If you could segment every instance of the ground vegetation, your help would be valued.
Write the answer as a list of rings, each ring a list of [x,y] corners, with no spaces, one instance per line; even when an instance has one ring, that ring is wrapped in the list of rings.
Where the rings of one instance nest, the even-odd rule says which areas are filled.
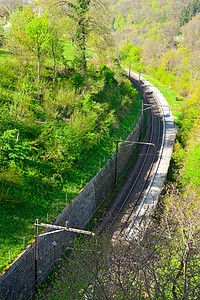
[[[32,29],[44,26],[34,18],[34,11],[23,22],[33,22],[30,27],[24,26],[22,35],[11,26],[6,37],[8,52],[1,50],[2,74],[0,96],[2,111],[0,119],[1,125],[1,149],[0,156],[1,166],[0,183],[2,188],[1,200],[3,220],[8,221],[8,212],[15,211],[12,220],[16,231],[16,225],[23,219],[27,225],[26,213],[32,211],[32,220],[40,209],[42,219],[47,212],[47,208],[52,207],[52,217],[55,213],[56,202],[65,205],[65,195],[71,185],[78,186],[82,178],[86,183],[88,175],[92,176],[97,155],[107,157],[115,139],[125,133],[133,120],[140,104],[135,99],[135,92],[124,78],[116,63],[111,63],[111,53],[110,31],[116,44],[116,60],[124,67],[131,61],[133,70],[139,71],[153,77],[156,83],[173,96],[170,100],[172,107],[178,117],[177,124],[179,128],[172,158],[169,180],[174,183],[167,186],[158,212],[153,216],[152,223],[145,233],[141,232],[141,237],[128,244],[124,242],[113,244],[105,237],[95,240],[76,241],[70,256],[64,259],[61,271],[56,274],[57,278],[39,294],[42,299],[200,299],[199,274],[199,227],[200,141],[199,54],[199,2],[194,0],[179,1],[175,0],[169,1],[156,0],[148,1],[131,1],[109,1],[110,11],[110,29],[104,34],[94,12],[95,8],[90,1],[64,2],[50,13],[46,1],[41,1],[42,13],[41,20],[52,20],[59,15],[59,21],[54,27],[55,33],[47,22],[47,39],[41,47],[38,60],[37,37]],[[16,238],[9,229],[8,239],[15,244]],[[22,39],[32,39],[32,45],[29,49]],[[19,9],[13,14],[23,14],[29,11]],[[22,227],[16,235],[23,237],[24,233]],[[5,246],[5,257],[10,246]],[[101,65],[106,59],[108,66]],[[12,45],[12,37],[17,39]],[[3,60],[9,54],[9,60]],[[2,240],[6,240],[6,236],[2,235]]]
[[[123,242],[119,244],[108,242],[107,238],[102,237],[91,246],[91,242],[77,244],[70,257],[64,265],[50,289],[45,289],[41,295],[45,299],[51,296],[60,299],[70,298],[107,299],[198,299],[200,295],[199,236],[199,220],[200,174],[199,170],[200,162],[199,148],[200,118],[200,109],[199,86],[200,82],[199,63],[199,2],[194,0],[180,1],[130,1],[121,1],[109,1],[110,9],[113,13],[110,25],[116,45],[116,55],[123,66],[127,68],[131,64],[133,70],[146,74],[149,80],[158,85],[169,100],[173,112],[178,118],[176,123],[179,127],[168,177],[168,183],[161,198],[158,212],[154,215],[150,226],[145,233],[141,232],[139,238],[128,243]]]
[[[108,44],[108,51],[98,55],[93,43],[85,43],[86,62],[83,69],[75,67],[78,60],[73,50],[72,38],[75,33],[73,20],[70,19],[63,6],[55,7],[52,1],[52,9],[42,2],[40,6],[33,4],[18,8],[11,14],[9,21],[10,25],[4,29],[5,35],[5,41],[0,51],[0,101],[1,105],[0,124],[0,180],[1,228],[0,241],[2,246],[0,251],[1,269],[14,259],[29,242],[34,235],[34,222],[37,217],[41,221],[52,221],[65,206],[76,196],[78,192],[95,174],[107,161],[112,156],[116,139],[128,135],[137,120],[137,116],[141,109],[140,98],[137,92],[131,85],[116,60],[112,59],[111,38],[107,41],[102,39],[102,43]],[[108,66],[103,64],[107,60]]]
[[[135,1],[133,10],[131,2],[124,0],[123,5],[119,2],[111,1],[111,9],[114,13],[113,20],[113,32],[114,38],[118,46],[117,54],[120,62],[127,68],[131,60],[133,69],[150,75],[168,90],[172,90],[176,98],[172,106],[172,110],[179,111],[178,123],[179,127],[178,136],[173,156],[173,160],[177,168],[174,174],[174,180],[176,180],[182,185],[194,183],[194,188],[199,187],[198,159],[196,153],[199,146],[199,118],[200,114],[199,105],[199,80],[200,76],[199,67],[199,18],[200,18],[198,1],[172,1],[168,2],[158,1]],[[124,36],[120,32],[127,32]],[[192,168],[192,160],[194,164]]]

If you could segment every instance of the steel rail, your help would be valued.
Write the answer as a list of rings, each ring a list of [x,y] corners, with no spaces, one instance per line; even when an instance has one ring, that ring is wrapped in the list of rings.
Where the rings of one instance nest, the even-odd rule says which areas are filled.
[[[134,182],[130,190],[123,203],[119,209],[117,213],[116,213],[114,218],[109,226],[110,229],[115,222],[121,212],[128,200],[135,186],[136,185],[141,174],[147,159],[150,148],[150,145],[148,145],[148,149],[146,154],[145,155],[142,165],[140,168],[140,169]],[[152,138],[153,131],[153,127],[151,127],[151,136]],[[146,138],[147,134],[147,132],[145,136]]]
[[[155,169],[150,182],[148,186],[147,190],[141,202],[138,210],[137,215],[135,215],[131,223],[131,227],[130,225],[127,233],[126,231],[125,238],[129,234],[134,225],[137,218],[137,217],[141,211],[142,208],[149,193],[158,170],[162,156],[163,151],[164,147],[165,139],[166,128],[165,123],[165,116],[162,105],[161,104],[159,99],[156,94],[154,94],[154,98],[155,98],[158,104],[161,111],[162,116],[163,130],[162,139],[161,148],[159,152],[159,156],[157,161]],[[140,224],[142,221],[141,219]]]
[[[122,229],[121,228],[121,232],[127,224],[132,214],[135,207],[137,206],[142,194],[149,179],[157,154],[160,142],[160,131],[161,129],[160,122],[158,119],[159,128],[157,137],[156,142],[156,150],[154,153],[150,168],[149,169],[147,177],[141,188],[139,195],[134,203],[134,205]],[[149,144],[147,150],[145,157],[135,180],[130,189],[125,199],[115,215],[115,216],[110,225],[109,228],[113,225],[116,220],[124,207],[126,204],[133,190],[136,185],[143,170],[146,162],[149,155],[150,150],[150,146]],[[150,115],[151,113],[151,132],[150,137],[148,140],[149,143],[149,140],[152,145],[154,128],[153,113],[153,107],[152,105]],[[141,94],[145,94],[145,91],[146,85],[143,90],[142,88],[136,81],[134,82]],[[145,135],[144,140],[148,137],[148,130]],[[145,96],[143,101],[147,100]],[[156,108],[159,109],[159,107],[157,104]],[[149,123],[149,118],[148,121]]]
[[[156,151],[154,153],[150,168],[148,172],[147,178],[145,182],[144,182],[141,190],[138,196],[137,197],[136,201],[135,201],[131,210],[128,217],[123,225],[121,230],[120,233],[120,235],[126,226],[131,217],[131,214],[132,216],[134,210],[138,204],[139,201],[143,192],[145,189],[145,187],[148,181],[154,165],[157,154],[157,153],[159,146],[159,139],[157,140]],[[158,122],[159,126],[159,130],[158,137],[160,136],[160,122]],[[148,187],[149,189],[149,186]]]
[[[147,177],[147,178],[144,183],[140,192],[135,202],[134,203],[130,213],[129,213],[128,217],[123,225],[121,230],[120,233],[121,234],[123,230],[126,226],[136,206],[137,206],[143,192],[148,181],[152,170],[154,165],[157,154],[158,148],[159,148],[160,140],[159,140],[161,129],[161,123],[160,121],[158,122],[159,126],[157,137],[158,137],[157,141],[156,150],[154,153],[154,154],[149,171]],[[160,105],[154,105],[150,107],[152,108],[155,107],[159,109],[160,109]],[[155,96],[153,93],[153,97],[156,101],[158,99],[155,99]],[[151,181],[150,184],[152,181],[151,179]],[[149,189],[149,186],[148,187]]]

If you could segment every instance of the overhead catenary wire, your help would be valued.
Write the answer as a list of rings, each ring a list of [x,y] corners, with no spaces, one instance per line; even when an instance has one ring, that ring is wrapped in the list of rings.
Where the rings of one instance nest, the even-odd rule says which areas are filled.
[[[147,178],[143,185],[138,197],[131,212],[131,215],[133,211],[135,206],[137,205],[143,191],[146,185],[153,167],[154,162],[156,158],[157,152],[157,150],[159,146],[159,137],[157,140],[157,144],[156,146],[153,142],[152,144],[153,135],[153,131],[154,129],[152,124],[151,129],[151,131],[149,143],[145,141],[146,142],[141,141],[133,142],[132,143],[133,144],[141,143],[141,145],[149,144],[148,147],[147,151],[146,151],[144,160],[142,165],[133,184],[126,197],[122,204],[118,210],[115,214],[115,216],[112,220],[111,224],[110,225],[109,227],[110,229],[115,222],[121,212],[126,204],[134,188],[141,173],[146,161],[149,154],[150,149],[150,146],[154,146],[155,150],[153,155],[153,159],[148,173]],[[119,148],[124,148],[129,146],[131,145],[131,142],[129,141],[120,141],[118,142],[128,143],[128,145],[123,145]],[[153,120],[153,110],[152,110],[155,106],[157,104],[151,106],[151,120]],[[159,126],[158,132],[158,136],[160,136],[160,122],[158,122]],[[140,88],[138,88],[142,94],[144,94],[142,88],[141,90],[141,86],[138,87]],[[146,135],[149,130],[150,127],[148,125]],[[130,214],[128,218],[127,223],[130,217]],[[144,97],[144,102],[146,99],[146,97]]]

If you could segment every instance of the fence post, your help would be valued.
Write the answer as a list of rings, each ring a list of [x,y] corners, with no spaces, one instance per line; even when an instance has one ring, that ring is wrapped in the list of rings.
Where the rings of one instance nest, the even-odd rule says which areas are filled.
[[[129,69],[129,76],[130,78],[131,68],[131,62],[130,60]]]
[[[116,144],[116,150],[115,165],[115,174],[114,185],[114,189],[116,187],[117,179],[117,166],[118,152],[118,145],[119,141],[117,139]]]
[[[36,219],[35,222],[35,296],[37,296],[38,292],[38,219]]]
[[[11,250],[9,250],[9,263],[11,263]]]

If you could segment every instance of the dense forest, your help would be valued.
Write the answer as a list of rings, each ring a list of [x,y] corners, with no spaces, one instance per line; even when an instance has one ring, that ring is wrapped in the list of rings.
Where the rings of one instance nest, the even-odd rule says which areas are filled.
[[[173,1],[111,1],[111,8],[114,15],[112,24],[115,41],[118,46],[118,56],[120,61],[127,66],[127,62],[131,61],[133,68],[150,75],[177,93],[177,99],[181,101],[181,114],[178,122],[180,127],[173,157],[173,159],[177,166],[177,171],[179,175],[178,181],[185,187],[191,184],[193,188],[198,189],[200,185],[200,173],[198,169],[200,164],[199,147],[199,139],[200,125],[199,121],[200,113],[199,81],[200,77],[200,67],[199,63],[200,53],[199,45],[200,41],[200,2],[195,0],[191,1],[178,1]]]
[[[141,243],[134,243],[125,250],[123,245],[114,246],[105,238],[91,245],[92,242],[77,243],[77,249],[69,260],[70,272],[63,269],[49,294],[48,290],[40,297],[59,299],[159,299],[200,299],[199,235],[200,177],[200,25],[200,2],[196,0],[133,0],[110,0],[106,2],[78,0],[69,2],[61,1],[63,5],[55,5],[54,1],[40,0],[24,7],[19,3],[12,6],[12,1],[0,4],[0,16],[7,19],[11,26],[0,26],[0,99],[1,103],[0,154],[1,167],[0,176],[2,214],[6,223],[8,212],[15,210],[12,221],[26,220],[21,227],[30,226],[28,239],[31,238],[31,225],[39,208],[41,219],[48,213],[55,217],[57,202],[62,207],[66,205],[65,194],[69,195],[68,202],[74,195],[74,187],[81,188],[94,173],[94,166],[98,167],[100,156],[102,161],[109,158],[112,153],[114,141],[130,131],[140,109],[140,102],[137,93],[131,86],[119,66],[125,67],[131,62],[132,70],[140,72],[160,85],[165,85],[174,95],[172,110],[178,116],[177,123],[179,127],[167,182],[162,195],[158,212],[154,216],[151,228],[147,230],[145,237]],[[8,262],[8,253],[11,241],[15,245],[18,237],[24,238],[25,231],[20,227],[16,237],[6,232],[8,237],[1,255],[7,257],[2,266]],[[15,254],[23,247],[18,244]],[[31,218],[27,220],[30,208],[32,212]],[[1,234],[1,243],[5,239],[5,234]],[[90,252],[81,252],[84,247]]]

